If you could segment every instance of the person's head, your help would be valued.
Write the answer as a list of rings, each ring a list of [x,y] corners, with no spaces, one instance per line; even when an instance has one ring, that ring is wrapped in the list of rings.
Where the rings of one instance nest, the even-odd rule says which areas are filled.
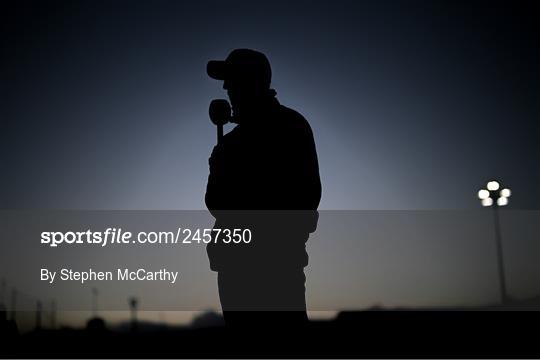
[[[248,49],[236,49],[231,52],[224,61],[215,60],[208,62],[207,69],[208,75],[215,79],[224,81],[223,88],[227,91],[232,107],[235,118],[240,119],[243,115],[247,115],[256,112],[259,107],[266,101],[271,93],[270,85],[271,81],[271,69],[270,64],[266,56],[260,52]]]

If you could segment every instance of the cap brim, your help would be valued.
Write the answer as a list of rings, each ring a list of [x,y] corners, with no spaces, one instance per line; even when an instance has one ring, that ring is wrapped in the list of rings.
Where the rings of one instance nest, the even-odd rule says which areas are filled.
[[[227,77],[227,70],[226,61],[213,60],[208,62],[207,67],[207,74],[212,78],[218,80],[225,80]]]

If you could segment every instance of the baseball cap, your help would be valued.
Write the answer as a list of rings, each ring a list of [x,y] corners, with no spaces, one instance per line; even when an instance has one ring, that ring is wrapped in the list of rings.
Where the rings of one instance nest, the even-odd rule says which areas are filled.
[[[269,86],[271,81],[271,67],[267,58],[263,53],[249,49],[235,49],[229,54],[225,60],[212,60],[207,63],[207,72],[210,77],[217,80],[231,81],[245,83],[257,84]]]

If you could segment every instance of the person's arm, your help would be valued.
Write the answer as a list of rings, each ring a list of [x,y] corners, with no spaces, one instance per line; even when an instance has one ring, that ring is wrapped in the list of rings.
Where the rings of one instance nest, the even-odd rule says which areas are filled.
[[[225,177],[223,159],[223,148],[219,144],[215,146],[209,159],[209,173],[205,197],[205,204],[214,217],[216,217],[215,211],[218,210],[223,209],[224,201],[224,183]]]
[[[320,202],[322,192],[322,188],[319,171],[318,158],[312,131],[306,120],[302,119],[303,121],[295,130],[291,145],[293,149],[290,166],[292,174],[291,179],[294,195],[294,209],[305,210],[316,210]]]

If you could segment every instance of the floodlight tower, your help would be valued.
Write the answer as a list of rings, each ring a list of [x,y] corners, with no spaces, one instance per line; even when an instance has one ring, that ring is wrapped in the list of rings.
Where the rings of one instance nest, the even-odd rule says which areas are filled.
[[[130,310],[131,308],[131,330],[134,332],[138,331],[137,330],[137,311],[139,302],[137,298],[136,297],[132,297],[128,299]]]
[[[508,200],[511,195],[511,190],[508,188],[501,189],[499,182],[492,180],[487,183],[486,188],[478,191],[478,197],[481,201],[483,207],[492,207],[494,216],[495,237],[497,252],[498,270],[501,298],[502,305],[508,303],[509,299],[507,292],[506,286],[504,265],[502,243],[501,236],[499,215],[498,208],[507,205],[509,200]]]

